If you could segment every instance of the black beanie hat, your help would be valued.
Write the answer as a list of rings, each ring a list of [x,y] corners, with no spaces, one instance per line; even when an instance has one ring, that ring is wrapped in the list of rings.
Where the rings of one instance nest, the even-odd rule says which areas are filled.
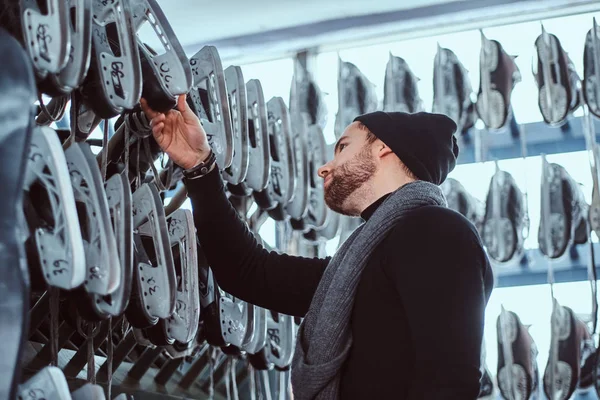
[[[456,139],[454,135],[457,129],[456,123],[446,115],[423,112],[413,113],[377,111],[359,116],[353,120],[363,123],[375,136],[386,144],[415,175],[418,179],[440,185],[454,168],[459,151]]]

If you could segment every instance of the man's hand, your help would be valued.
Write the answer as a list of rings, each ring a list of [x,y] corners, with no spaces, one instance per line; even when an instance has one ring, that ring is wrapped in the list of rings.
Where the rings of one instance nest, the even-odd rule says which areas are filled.
[[[186,101],[186,95],[184,94],[178,97],[177,105],[179,110],[169,110],[166,114],[154,111],[148,105],[146,100],[142,98],[140,102],[143,111],[150,120],[150,124],[154,138],[163,151],[178,165],[185,169],[192,168],[207,158],[211,151],[206,134],[198,118],[189,107]]]

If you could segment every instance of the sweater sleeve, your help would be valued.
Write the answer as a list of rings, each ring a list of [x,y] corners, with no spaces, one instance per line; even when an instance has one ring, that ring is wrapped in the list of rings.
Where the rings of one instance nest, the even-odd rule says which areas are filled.
[[[462,216],[450,216],[416,224],[409,229],[393,230],[386,240],[384,270],[397,289],[405,311],[411,337],[415,360],[414,375],[407,399],[476,399],[479,393],[481,344],[483,335],[485,307],[491,291],[492,277],[488,262],[477,233]],[[408,250],[401,254],[397,251],[399,242],[415,244],[401,247]],[[429,250],[417,251],[412,249],[424,249],[423,243],[428,243]]]
[[[256,239],[230,203],[226,195],[222,179],[217,167],[207,175],[198,179],[186,180],[185,184],[191,201],[198,240],[219,285],[223,290],[249,303],[285,314],[302,317],[307,312],[315,291],[329,260],[316,258],[297,257],[266,250]]]

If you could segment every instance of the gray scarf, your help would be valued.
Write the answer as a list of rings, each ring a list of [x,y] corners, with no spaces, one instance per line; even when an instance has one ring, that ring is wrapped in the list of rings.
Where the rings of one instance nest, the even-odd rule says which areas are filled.
[[[299,329],[295,352],[292,365],[292,386],[295,400],[332,400],[339,399],[340,370],[348,355],[352,342],[350,319],[357,287],[363,270],[367,264],[373,251],[395,225],[407,212],[423,206],[434,205],[446,206],[446,200],[440,188],[432,183],[421,181],[414,181],[403,186],[391,194],[377,209],[367,222],[361,225],[344,243],[331,260],[323,275],[304,320]]]

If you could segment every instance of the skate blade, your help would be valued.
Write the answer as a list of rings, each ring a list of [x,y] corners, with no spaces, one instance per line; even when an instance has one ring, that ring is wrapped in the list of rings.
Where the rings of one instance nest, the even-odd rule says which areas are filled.
[[[111,225],[109,209],[104,188],[102,177],[94,156],[88,144],[82,143],[74,143],[65,152],[65,156],[69,170],[75,201],[85,210],[80,217],[81,234],[83,238],[86,261],[86,277],[84,284],[86,291],[93,294],[106,295],[115,291],[121,282],[121,274],[117,248]]]
[[[271,164],[271,157],[269,145],[268,118],[267,109],[261,84],[258,79],[251,79],[246,84],[246,89],[248,109],[249,133],[249,153],[248,172],[245,179],[247,186],[255,192],[259,192],[267,188]]]
[[[311,125],[308,131],[308,149],[312,149],[309,153],[309,195],[308,210],[304,221],[306,228],[320,230],[326,222],[328,208],[325,203],[324,198],[324,180],[318,176],[318,168],[327,163],[327,150],[324,136],[322,130],[316,125]]]
[[[181,343],[187,343],[194,339],[197,332],[200,314],[200,307],[198,273],[198,262],[195,227],[191,211],[180,209],[171,214],[167,222],[170,236],[171,247],[175,255],[175,263],[178,274],[178,281],[175,312],[165,321],[170,337]]]
[[[143,45],[140,47],[150,62],[150,66],[154,69],[164,91],[174,97],[183,94],[187,94],[190,90],[193,84],[192,70],[184,50],[174,32],[170,24],[156,0],[130,0],[130,6],[133,11],[132,21],[136,32],[138,32],[138,44]],[[156,35],[155,39],[160,41],[163,52],[160,51],[155,55],[147,51],[142,41],[144,38],[139,38],[139,31],[144,24],[150,24],[153,30]]]
[[[190,59],[190,64],[194,81],[192,89],[188,98],[188,103],[200,120],[206,133],[209,144],[216,156],[219,168],[224,169],[231,165],[234,151],[233,126],[229,105],[224,72],[217,49],[213,46],[205,46]]]
[[[35,0],[21,0],[21,14],[25,45],[33,63],[34,68],[40,78],[44,78],[49,74],[57,74],[64,68],[68,61],[71,42],[69,27],[69,10],[66,2],[59,0],[44,0],[47,12],[43,14]]]
[[[236,66],[229,66],[224,72],[230,111],[232,116],[233,136],[233,144],[234,152],[231,165],[223,171],[223,176],[225,180],[231,184],[236,185],[240,184],[246,177],[248,170],[249,142],[248,129],[248,107],[246,93],[246,89],[242,72],[240,67]]]
[[[102,98],[94,98],[90,96],[89,100],[95,104],[94,111],[103,118],[108,118],[134,108],[141,98],[142,85],[141,63],[138,50],[133,20],[131,4],[129,0],[118,0],[111,2],[93,1],[93,54],[91,66],[97,79],[93,84],[99,86],[99,91],[95,94]],[[115,42],[114,46],[119,49],[120,53],[115,53],[109,42]],[[113,28],[116,33],[111,35]]]
[[[121,269],[121,282],[115,291],[108,295],[104,296],[95,295],[95,306],[101,314],[117,317],[125,311],[128,305],[132,287],[132,282],[134,265],[133,252],[133,228],[132,205],[132,195],[130,187],[124,175],[120,174],[116,174],[106,181],[105,186],[106,195],[110,212],[113,231],[116,242]]]
[[[86,76],[90,65],[92,46],[92,0],[69,0],[68,11],[70,15],[74,15],[74,24],[67,24],[70,31],[71,47],[69,52],[68,61],[64,68],[57,74],[52,75],[51,79],[54,85],[64,93],[68,93],[81,86]]]
[[[136,271],[135,278],[142,294],[142,302],[144,306],[144,311],[149,317],[166,319],[172,314],[175,308],[175,298],[176,284],[175,269],[166,220],[160,197],[154,185],[144,184],[134,192],[132,197],[133,207],[133,226],[145,240],[152,243],[153,249],[152,262],[148,263],[139,262]]]
[[[34,184],[40,184],[47,192],[54,222],[54,229],[38,228],[34,232],[37,250],[45,280],[49,285],[67,290],[74,289],[83,283],[86,278],[86,260],[75,203],[75,198],[67,165],[67,161],[60,142],[54,130],[46,127],[36,127],[32,136],[29,153],[29,157],[24,186],[25,191],[29,191]]]
[[[301,220],[306,214],[308,208],[310,177],[308,147],[307,139],[308,135],[308,123],[306,115],[298,114],[291,114],[292,142],[294,151],[295,169],[295,179],[296,185],[291,202],[287,204],[286,211],[290,217],[297,220]]]
[[[267,358],[269,362],[274,364],[276,368],[282,369],[286,369],[291,363],[295,348],[295,336],[294,317],[277,313],[269,312],[267,319],[268,323],[267,330]]]

